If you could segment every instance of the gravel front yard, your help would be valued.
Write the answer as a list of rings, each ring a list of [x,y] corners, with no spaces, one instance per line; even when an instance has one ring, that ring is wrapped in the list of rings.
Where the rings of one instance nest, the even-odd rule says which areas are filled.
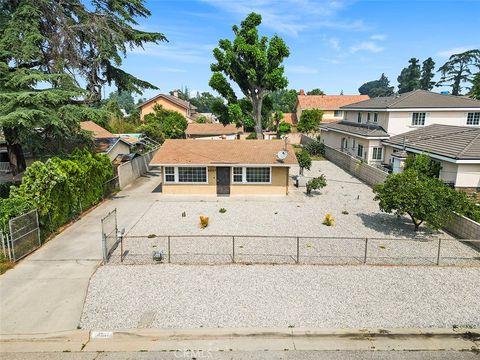
[[[172,328],[223,327],[341,327],[423,327],[480,326],[480,268],[421,267],[319,266],[252,266],[238,265],[216,266],[147,265],[143,266],[105,266],[100,268],[92,278],[81,321],[82,329],[121,329],[143,327]]]

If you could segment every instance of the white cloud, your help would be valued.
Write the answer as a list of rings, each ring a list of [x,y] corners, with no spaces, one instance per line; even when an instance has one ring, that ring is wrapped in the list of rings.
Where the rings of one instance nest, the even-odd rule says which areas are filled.
[[[378,53],[384,50],[384,48],[379,46],[373,41],[364,41],[351,46],[350,49],[351,53],[355,53],[359,51],[366,51],[376,53]]]
[[[341,20],[336,17],[337,13],[347,6],[348,2],[341,0],[326,0],[319,2],[308,0],[252,0],[248,1],[244,0],[201,0],[210,5],[230,13],[243,17],[252,12],[256,12],[262,14],[262,23],[267,27],[277,32],[297,36],[302,31],[306,29],[317,28],[328,28],[357,31],[358,30],[363,30],[365,26],[362,20]]]
[[[286,69],[286,71],[291,73],[304,74],[313,74],[318,73],[318,69],[311,67],[300,65],[292,65],[288,66],[287,64]]]
[[[320,61],[332,64],[339,64],[340,62],[340,60],[332,58],[319,58]]]
[[[374,40],[381,41],[385,40],[387,36],[384,34],[375,34],[369,37],[371,38],[369,39]]]
[[[213,61],[212,49],[216,46],[209,44],[200,44],[178,43],[176,44],[166,43],[160,44],[147,44],[144,49],[137,47],[130,51],[131,54],[143,55],[167,59],[185,63],[209,63]]]
[[[332,47],[333,48],[338,51],[339,49],[340,51],[340,44],[338,39],[333,38],[328,40],[329,43]]]
[[[463,47],[458,47],[450,49],[437,52],[437,56],[445,58],[449,58],[452,55],[462,53],[469,50],[477,48],[476,46],[467,46]]]

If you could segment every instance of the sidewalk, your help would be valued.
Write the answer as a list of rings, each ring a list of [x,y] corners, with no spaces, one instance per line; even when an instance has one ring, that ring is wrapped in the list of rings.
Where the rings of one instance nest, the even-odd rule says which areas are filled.
[[[128,231],[156,200],[157,196],[151,193],[159,183],[158,173],[152,171],[149,176],[139,178],[135,183],[100,205],[43,246],[0,277],[0,334],[30,334],[74,330],[78,326],[90,278],[102,261],[101,239],[101,219],[112,209],[117,208],[118,222]]]

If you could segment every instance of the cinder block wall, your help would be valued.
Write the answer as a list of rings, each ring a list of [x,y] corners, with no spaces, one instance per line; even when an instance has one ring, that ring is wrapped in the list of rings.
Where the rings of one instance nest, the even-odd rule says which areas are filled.
[[[371,186],[379,183],[383,183],[388,175],[388,173],[367,164],[349,155],[339,151],[325,145],[325,156],[327,159],[366,183]]]
[[[458,238],[465,239],[480,239],[480,224],[466,217],[459,214],[454,213],[452,219],[449,224],[444,229]],[[480,249],[480,242],[472,243],[474,242],[470,243],[478,249]]]
[[[139,177],[147,173],[149,169],[149,163],[158,149],[156,149],[147,153],[140,157],[135,158],[131,161],[125,163],[119,166],[117,170],[119,181],[119,186],[121,190],[126,186],[130,184]]]

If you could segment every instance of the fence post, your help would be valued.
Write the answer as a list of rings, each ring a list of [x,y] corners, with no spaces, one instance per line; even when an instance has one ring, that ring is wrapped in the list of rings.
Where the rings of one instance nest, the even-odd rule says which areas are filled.
[[[367,262],[367,258],[368,244],[368,238],[365,238],[365,245],[364,260],[364,264],[368,263]]]
[[[39,246],[43,245],[42,244],[40,228],[38,212],[38,210],[35,210],[36,218],[37,231],[38,235],[39,242]]]
[[[107,247],[106,236],[102,229],[102,238],[103,256],[104,264],[108,263],[107,262],[107,251],[108,253]],[[103,224],[103,221],[102,222]]]
[[[168,262],[170,265],[171,261],[171,249],[170,251],[171,247],[170,242],[171,240],[169,235],[167,238],[168,255]]]
[[[232,236],[232,263],[235,263],[235,236]]]
[[[438,242],[437,260],[436,265],[438,266],[440,264],[440,260],[441,246],[441,239],[439,239]]]
[[[121,259],[122,264],[123,262],[123,253],[124,255],[123,246],[123,236],[120,236],[120,245],[121,253],[120,255]]]
[[[299,264],[299,258],[300,254],[299,247],[299,238],[297,235],[296,240],[296,263]]]

